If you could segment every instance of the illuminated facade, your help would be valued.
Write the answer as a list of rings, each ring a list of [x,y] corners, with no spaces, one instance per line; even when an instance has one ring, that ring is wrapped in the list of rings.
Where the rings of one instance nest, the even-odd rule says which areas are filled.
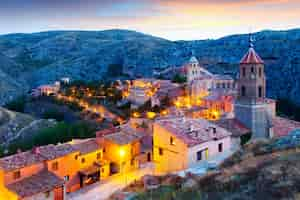
[[[133,133],[132,129],[123,127],[120,129],[115,129],[108,133],[92,139],[76,140],[63,144],[38,147],[30,151],[17,153],[17,154],[0,159],[0,199],[5,198],[5,200],[34,200],[38,199],[53,200],[65,200],[65,193],[75,191],[85,186],[99,181],[117,173],[126,173],[133,169],[137,169],[144,162],[151,161],[146,157],[149,155],[141,153],[141,140],[145,135],[142,133]]]
[[[231,145],[231,133],[228,131],[204,119],[195,119],[183,117],[170,117],[168,118],[159,120],[154,123],[153,136],[153,157],[157,172],[160,173],[169,173],[186,169],[204,160],[208,160],[210,158],[230,149]]]

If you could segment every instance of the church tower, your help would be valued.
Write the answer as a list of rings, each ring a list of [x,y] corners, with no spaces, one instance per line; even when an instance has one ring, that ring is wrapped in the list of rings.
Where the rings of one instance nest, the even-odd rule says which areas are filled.
[[[238,94],[237,99],[235,103],[235,118],[237,119],[250,129],[252,133],[252,138],[267,138],[271,137],[272,133],[271,134],[272,118],[268,111],[269,106],[266,100],[266,80],[264,70],[264,62],[256,52],[254,48],[253,41],[250,36],[250,43],[248,51],[242,59],[240,63],[239,71],[238,84]]]
[[[250,46],[248,51],[246,54],[242,59],[240,63],[238,86],[239,86],[238,95],[238,99],[242,101],[249,101],[253,103],[260,101],[265,99],[266,95],[266,82],[264,70],[264,63],[260,56],[255,52],[253,42],[251,38],[250,41]]]
[[[187,65],[187,82],[189,83],[196,79],[199,75],[199,69],[200,67],[199,62],[195,56],[192,56],[189,61]]]

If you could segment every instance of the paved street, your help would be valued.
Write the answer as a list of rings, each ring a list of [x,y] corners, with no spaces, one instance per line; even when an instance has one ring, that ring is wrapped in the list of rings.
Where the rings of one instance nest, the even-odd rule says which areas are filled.
[[[145,175],[149,174],[153,174],[153,166],[152,164],[148,164],[144,166],[141,169],[130,172],[125,175],[116,175],[102,182],[93,184],[73,193],[67,195],[67,200],[104,200],[106,199],[114,193],[120,190],[121,190],[134,181],[139,179]]]
[[[116,175],[98,183],[93,184],[73,193],[67,195],[67,200],[105,200],[114,193],[124,188],[135,180],[139,179],[145,175],[154,173],[154,164],[146,164],[141,169],[133,171],[124,175]],[[186,170],[176,173],[181,176],[185,176],[185,172],[191,172],[195,174],[202,175],[206,173],[210,165],[218,165],[227,158],[233,153],[231,150],[217,156],[211,158],[207,161],[200,162],[194,166]]]

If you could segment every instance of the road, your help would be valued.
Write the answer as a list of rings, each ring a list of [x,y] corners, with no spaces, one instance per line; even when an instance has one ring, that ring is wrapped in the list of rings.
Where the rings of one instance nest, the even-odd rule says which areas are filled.
[[[139,179],[145,175],[149,174],[153,174],[154,170],[153,166],[152,164],[148,164],[137,170],[130,172],[125,175],[116,175],[98,183],[93,184],[75,192],[68,194],[66,199],[69,200],[105,200],[110,197],[114,193],[123,189],[131,183]]]

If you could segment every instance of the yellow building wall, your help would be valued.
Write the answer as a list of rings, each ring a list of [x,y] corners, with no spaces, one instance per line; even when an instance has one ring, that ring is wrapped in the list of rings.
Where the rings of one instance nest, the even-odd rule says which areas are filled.
[[[186,145],[179,139],[174,135],[159,125],[155,123],[154,125],[153,140],[153,158],[155,165],[155,172],[161,174],[168,173],[185,169],[188,167],[188,149]],[[170,138],[172,137],[174,142],[173,145],[170,142]],[[159,149],[161,148],[164,154],[160,155]]]
[[[12,192],[8,190],[5,186],[4,178],[4,174],[3,170],[0,170],[0,200],[18,200],[18,196]]]
[[[122,163],[122,173],[127,172],[133,169],[138,168],[138,163],[136,159],[133,159],[140,154],[140,144],[139,142],[135,142],[131,144],[123,145],[118,145],[111,142],[107,140],[104,140],[104,149],[105,147],[104,159],[105,159],[116,164],[120,166]],[[120,155],[120,151],[124,152],[123,156]]]
[[[14,179],[14,172],[19,170],[8,171],[10,172],[5,172],[3,178],[4,176],[4,184],[7,185],[8,185],[21,180],[25,178],[30,177],[33,175],[38,173],[44,169],[45,169],[45,166],[43,162],[36,164],[19,169],[21,176],[19,179]]]
[[[48,171],[52,172],[53,173],[59,177],[63,179],[64,179],[65,176],[69,176],[69,181],[66,182],[66,188],[67,192],[75,190],[76,189],[71,189],[74,187],[77,189],[80,185],[79,184],[79,178],[77,177],[78,175],[79,167],[78,162],[75,158],[76,155],[80,153],[77,152],[75,152],[62,157],[52,160],[46,162],[47,167]],[[58,168],[57,170],[53,170],[52,167],[53,163],[56,163],[54,162],[58,162]]]

